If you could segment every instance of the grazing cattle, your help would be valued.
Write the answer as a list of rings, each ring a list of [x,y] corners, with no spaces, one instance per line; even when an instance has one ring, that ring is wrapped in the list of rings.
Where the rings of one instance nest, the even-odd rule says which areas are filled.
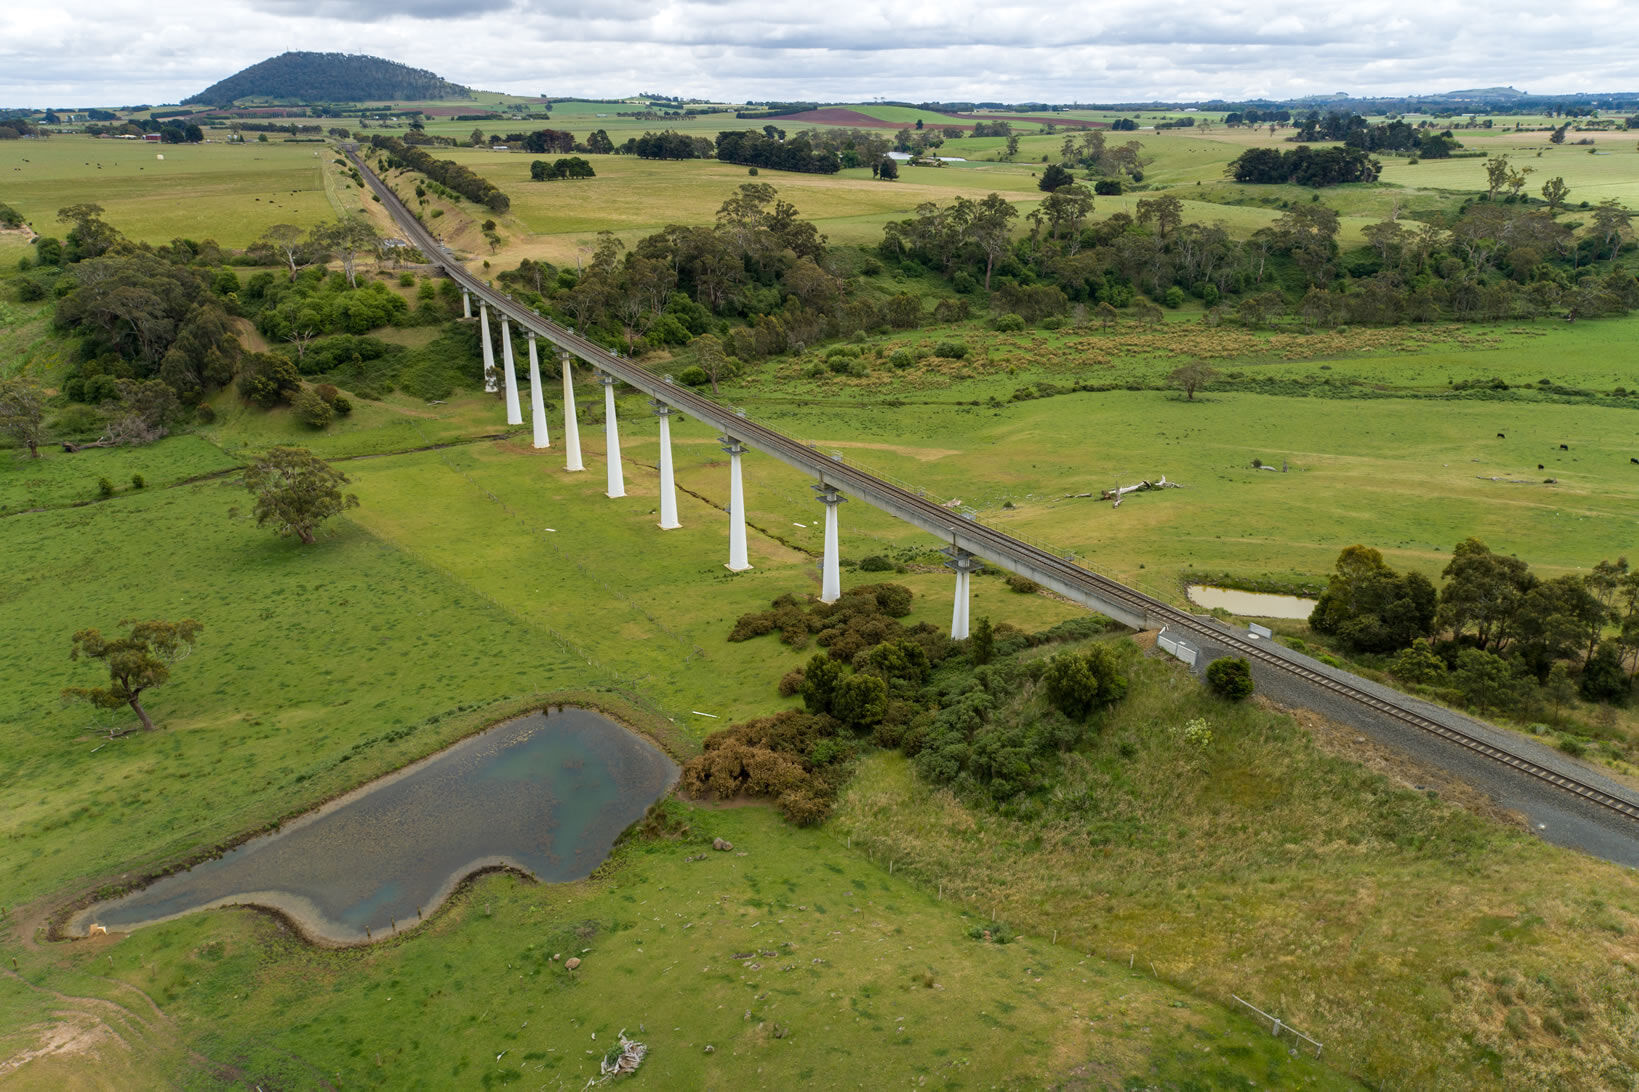
[[[1637,465],[1639,465],[1639,458],[1630,457],[1630,463]]]
[[[1542,470],[1546,467],[1542,464],[1538,464],[1537,467],[1538,470]]]
[[[1497,439],[1504,439],[1506,438],[1504,433],[1499,432],[1497,435]]]
[[[89,926],[87,936],[102,934],[100,935],[107,935],[107,930],[103,925],[94,923]]]
[[[1559,449],[1563,451],[1568,451],[1568,445],[1564,444],[1560,444]]]

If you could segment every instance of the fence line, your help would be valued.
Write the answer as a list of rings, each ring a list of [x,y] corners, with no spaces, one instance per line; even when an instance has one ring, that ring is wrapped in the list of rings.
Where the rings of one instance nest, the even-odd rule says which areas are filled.
[[[1279,1018],[1267,1013],[1241,998],[1232,994],[1234,1000],[1271,1022],[1273,1036],[1278,1037],[1282,1031],[1289,1032],[1295,1037],[1308,1043],[1315,1048],[1315,1057],[1319,1059],[1322,1049],[1322,1044],[1286,1024]]]

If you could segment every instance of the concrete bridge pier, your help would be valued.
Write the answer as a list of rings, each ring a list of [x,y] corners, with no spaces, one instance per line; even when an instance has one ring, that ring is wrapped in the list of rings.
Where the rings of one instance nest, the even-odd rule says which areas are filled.
[[[812,486],[825,506],[824,552],[822,566],[822,586],[820,601],[828,604],[836,602],[840,597],[840,571],[838,506],[846,500],[834,487],[822,482]]]
[[[533,438],[533,447],[539,449],[550,447],[550,442],[545,411],[544,395],[541,382],[536,335],[531,331],[527,336],[531,389]]]
[[[573,384],[572,367],[573,357],[566,351],[561,353],[560,359],[563,387],[563,398],[565,425],[566,471],[571,472],[583,471]]]
[[[463,318],[469,320],[473,317],[471,307],[471,296],[468,290],[462,289],[463,309]]]
[[[953,546],[944,551],[948,559],[946,566],[955,570],[956,584],[951,635],[954,640],[966,639],[969,635],[969,614],[970,580],[972,573],[982,567],[980,560],[966,550]]]
[[[521,425],[522,421],[513,350],[507,318],[503,315],[500,328],[504,371],[506,421],[508,425]]]
[[[620,498],[625,496],[622,463],[618,432],[614,387],[617,381],[613,376],[606,373],[599,373],[598,378],[604,389],[607,479],[607,497]]]
[[[495,393],[498,389],[497,379],[487,311],[487,303],[481,299],[480,306],[481,339],[486,393]]]
[[[743,443],[727,434],[719,438],[724,452],[730,455],[730,487],[730,559],[726,567],[732,571],[745,571],[751,568],[748,559],[741,457],[747,449]]]
[[[681,526],[677,514],[677,505],[672,456],[670,426],[671,407],[657,400],[650,400],[659,421],[660,450],[659,459],[660,493],[660,517],[659,528],[664,529],[676,529]]]

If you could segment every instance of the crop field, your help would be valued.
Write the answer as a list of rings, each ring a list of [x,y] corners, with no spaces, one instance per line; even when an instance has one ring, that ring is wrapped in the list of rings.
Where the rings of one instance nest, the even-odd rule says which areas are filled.
[[[275,222],[311,226],[334,215],[323,185],[322,166],[331,154],[325,145],[270,143],[175,145],[76,136],[58,136],[46,141],[7,141],[0,144],[0,178],[4,178],[4,200],[21,213],[40,234],[61,236],[64,227],[56,221],[57,209],[77,203],[97,203],[105,208],[105,218],[132,239],[163,245],[174,238],[214,239],[223,246],[244,247]]]

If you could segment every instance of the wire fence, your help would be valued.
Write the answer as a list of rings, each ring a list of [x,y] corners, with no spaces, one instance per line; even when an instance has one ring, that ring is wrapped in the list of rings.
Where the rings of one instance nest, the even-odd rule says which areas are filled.
[[[1278,1038],[1283,1033],[1290,1034],[1296,1040],[1301,1040],[1314,1048],[1314,1056],[1318,1059],[1321,1055],[1323,1045],[1319,1042],[1300,1032],[1283,1022],[1280,1018],[1267,1013],[1243,999],[1231,994],[1234,1000],[1272,1024],[1272,1035]]]

